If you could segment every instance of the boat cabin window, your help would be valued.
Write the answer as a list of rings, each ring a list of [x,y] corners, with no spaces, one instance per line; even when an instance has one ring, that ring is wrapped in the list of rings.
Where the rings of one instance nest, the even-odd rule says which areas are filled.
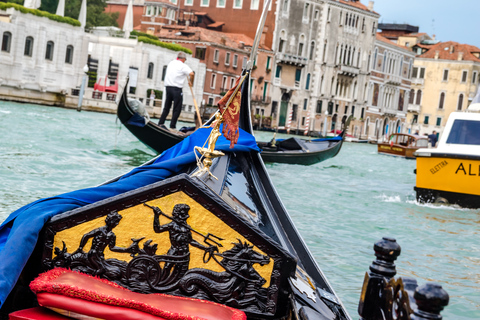
[[[416,146],[421,148],[425,148],[428,147],[428,139],[419,139],[417,140],[416,141]]]
[[[447,143],[456,144],[480,145],[480,121],[462,120],[459,119],[454,121],[452,128],[449,135],[447,139]]]

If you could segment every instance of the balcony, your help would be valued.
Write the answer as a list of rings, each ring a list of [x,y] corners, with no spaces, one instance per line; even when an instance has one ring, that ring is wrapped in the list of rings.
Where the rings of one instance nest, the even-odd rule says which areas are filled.
[[[251,102],[255,102],[259,103],[270,104],[271,100],[271,97],[264,96],[260,95],[252,95],[251,98]]]
[[[280,63],[288,64],[303,67],[307,64],[308,60],[307,58],[300,56],[291,54],[281,53],[277,53],[276,56],[276,60]]]
[[[386,78],[387,84],[398,86],[401,84],[401,77],[397,75],[386,75]]]
[[[413,112],[420,113],[421,109],[421,105],[409,104],[408,105],[408,112]]]
[[[356,77],[359,73],[359,68],[346,65],[339,65],[339,74],[342,74],[347,76]]]
[[[423,87],[424,83],[424,79],[422,78],[423,79],[417,78],[412,78],[411,80],[412,84],[417,85],[422,85]]]

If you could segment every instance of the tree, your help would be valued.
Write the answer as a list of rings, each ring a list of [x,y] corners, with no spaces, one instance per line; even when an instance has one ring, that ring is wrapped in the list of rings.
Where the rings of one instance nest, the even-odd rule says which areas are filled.
[[[87,14],[86,29],[98,26],[113,26],[118,27],[117,20],[119,16],[119,12],[109,13],[104,12],[105,8],[107,7],[106,0],[87,0]],[[65,3],[65,16],[70,17],[74,19],[78,19],[82,0],[67,0]],[[55,14],[57,9],[59,0],[42,0],[40,10],[49,12]],[[24,0],[13,0],[9,1],[1,1],[4,2],[9,2],[23,5]]]

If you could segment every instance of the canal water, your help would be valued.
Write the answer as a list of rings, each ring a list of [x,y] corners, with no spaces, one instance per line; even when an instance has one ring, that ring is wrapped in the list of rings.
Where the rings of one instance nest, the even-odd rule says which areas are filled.
[[[423,205],[416,203],[413,188],[415,181],[415,161],[379,155],[374,145],[346,143],[336,157],[312,166],[277,164],[266,164],[267,168],[280,195],[293,220],[321,268],[353,319],[358,318],[357,307],[364,275],[374,258],[373,243],[384,236],[395,237],[403,249],[396,263],[398,275],[416,278],[420,285],[432,281],[441,284],[450,294],[450,304],[442,313],[444,319],[480,319],[480,210],[469,210],[444,206]],[[152,158],[155,154],[141,143],[123,127],[114,115],[0,101],[0,222],[16,209],[38,199],[96,185],[122,174]],[[256,132],[257,139],[263,141],[272,139],[272,132]]]

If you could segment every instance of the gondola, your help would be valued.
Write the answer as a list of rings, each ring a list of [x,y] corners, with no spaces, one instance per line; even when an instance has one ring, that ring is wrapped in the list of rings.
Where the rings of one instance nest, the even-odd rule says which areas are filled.
[[[277,140],[273,140],[269,142],[257,142],[259,147],[262,149],[261,156],[265,162],[287,163],[290,164],[311,165],[331,158],[335,156],[339,153],[343,143],[350,118],[346,122],[345,129],[338,136],[331,138],[307,140],[294,137],[287,139]],[[125,89],[118,103],[117,115],[122,124],[135,136],[143,143],[151,149],[159,154],[181,141],[195,130],[195,127],[188,127],[182,128],[178,131],[172,131],[165,127],[156,124],[147,117],[142,116],[137,110],[130,105],[132,100],[128,98],[126,90]]]
[[[2,316],[9,314],[11,319],[67,319],[64,315],[76,318],[135,319],[351,319],[336,293],[328,282],[290,218],[269,177],[255,141],[249,113],[249,76],[259,39],[257,35],[250,60],[235,90],[231,96],[239,101],[238,136],[230,136],[230,141],[221,135],[223,127],[230,124],[221,121],[227,114],[217,114],[213,127],[200,128],[191,135],[146,164],[96,187],[84,189],[36,201],[12,213],[0,226],[0,299]],[[258,29],[262,29],[266,14],[265,9]]]

